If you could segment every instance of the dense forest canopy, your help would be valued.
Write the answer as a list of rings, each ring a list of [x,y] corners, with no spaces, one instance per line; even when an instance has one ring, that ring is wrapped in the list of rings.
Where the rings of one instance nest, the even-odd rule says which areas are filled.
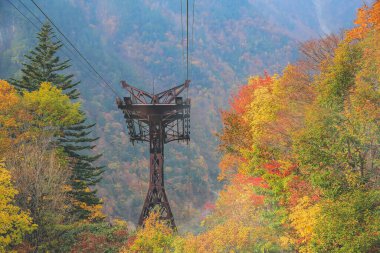
[[[132,146],[128,138],[125,122],[115,105],[114,96],[72,50],[67,43],[30,1],[9,1],[0,2],[0,81],[0,191],[4,194],[0,199],[0,251],[120,252],[377,252],[380,248],[379,137],[380,1],[369,2],[359,9],[361,1],[260,1],[189,1],[194,8],[194,20],[190,20],[190,69],[192,108],[191,145],[171,144],[166,148],[165,167],[167,192],[179,230],[174,232],[158,219],[158,213],[152,213],[143,228],[134,229],[148,184],[148,148],[144,145]],[[95,67],[113,86],[117,93],[125,94],[117,83],[123,79],[140,88],[160,90],[182,83],[186,76],[181,41],[184,19],[180,3],[176,4],[166,1],[65,1],[36,1],[68,36]]]
[[[292,1],[250,1],[244,0],[235,5],[230,1],[196,1],[194,11],[193,36],[190,42],[192,88],[189,93],[192,98],[192,141],[188,147],[174,144],[167,147],[166,166],[168,193],[176,219],[184,222],[184,230],[191,224],[197,224],[204,210],[204,205],[215,200],[222,183],[217,181],[219,157],[216,147],[218,143],[215,133],[221,128],[219,109],[227,107],[230,92],[245,81],[248,76],[262,73],[265,69],[270,73],[279,72],[288,63],[297,59],[299,42],[352,26],[356,8],[360,6],[361,1],[300,1],[296,4]],[[151,91],[154,81],[156,90],[162,90],[181,83],[185,78],[181,41],[181,12],[180,2],[160,1],[64,1],[39,1],[40,5],[97,69],[121,95],[126,93],[118,86],[121,79],[139,87]],[[108,168],[103,175],[103,180],[98,186],[98,192],[104,201],[105,212],[114,217],[122,217],[132,221],[137,220],[143,202],[148,180],[147,150],[143,144],[131,148],[126,133],[124,119],[115,106],[113,93],[99,86],[100,82],[79,58],[65,46],[57,53],[63,60],[71,58],[72,68],[67,72],[75,75],[75,81],[80,81],[81,100],[90,124],[96,122],[94,136],[99,136],[96,151],[103,154],[98,163]],[[20,77],[20,65],[24,60],[24,56],[36,42],[35,35],[38,31],[5,0],[0,5],[0,53],[0,76],[5,79]],[[28,1],[23,2],[42,22],[45,17]],[[39,27],[38,22],[23,6],[16,2],[16,6]],[[182,208],[183,199],[187,206]]]

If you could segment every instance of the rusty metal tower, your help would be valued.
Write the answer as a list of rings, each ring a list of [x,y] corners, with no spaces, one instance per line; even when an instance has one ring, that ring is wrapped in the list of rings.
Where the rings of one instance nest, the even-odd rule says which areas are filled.
[[[123,88],[127,90],[130,96],[116,100],[118,108],[122,110],[128,127],[131,142],[150,142],[150,168],[149,187],[138,223],[141,227],[144,221],[149,215],[150,212],[157,207],[160,212],[160,219],[167,221],[170,226],[174,229],[176,228],[173,215],[165,192],[164,183],[164,144],[174,141],[184,141],[189,142],[190,138],[190,99],[180,96],[183,91],[189,87],[190,80],[186,80],[183,84],[157,94],[151,94],[130,85],[123,81],[121,83]]]

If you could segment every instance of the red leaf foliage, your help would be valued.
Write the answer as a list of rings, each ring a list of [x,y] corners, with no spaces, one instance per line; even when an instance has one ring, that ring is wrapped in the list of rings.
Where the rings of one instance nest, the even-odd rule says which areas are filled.
[[[313,189],[312,185],[308,182],[304,180],[297,176],[295,176],[288,186],[289,186],[290,196],[288,204],[291,206],[293,206],[297,205],[299,199],[304,196],[310,196],[313,201],[316,202],[320,199],[320,194],[317,190]]]
[[[288,167],[285,167],[278,162],[276,161],[272,161],[270,162],[265,164],[262,166],[266,169],[267,173],[275,175],[282,177],[286,177],[290,175],[297,167],[296,163]]]
[[[259,87],[269,85],[273,80],[271,76],[269,76],[267,72],[265,72],[263,77],[260,76],[249,79],[249,80],[248,84],[241,86],[236,94],[232,96],[232,98],[230,101],[230,105],[233,111],[237,113],[238,114],[243,114],[247,111],[247,107],[253,99],[254,94],[254,90],[258,88]]]
[[[236,185],[242,184],[255,186],[264,188],[268,188],[268,184],[266,183],[262,177],[256,177],[248,176],[241,174],[236,174],[236,175],[233,180],[234,184],[238,184]]]
[[[261,195],[253,195],[252,194],[251,199],[254,205],[262,205],[264,204],[265,196]]]
[[[204,205],[204,209],[206,210],[210,210],[211,211],[215,209],[215,204],[210,202],[206,202]]]

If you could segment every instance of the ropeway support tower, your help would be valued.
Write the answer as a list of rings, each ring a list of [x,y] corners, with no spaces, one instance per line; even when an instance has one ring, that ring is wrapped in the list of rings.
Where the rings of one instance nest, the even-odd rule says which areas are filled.
[[[138,223],[142,227],[144,220],[148,217],[150,212],[156,208],[160,213],[160,219],[165,221],[174,229],[176,229],[174,219],[165,190],[164,183],[164,144],[174,141],[184,141],[188,143],[190,139],[190,98],[182,98],[181,94],[189,87],[190,80],[186,80],[183,84],[157,94],[151,94],[130,85],[123,81],[121,83],[123,88],[128,91],[129,96],[123,98],[123,100],[118,97],[116,101],[119,109],[123,111],[127,125],[131,142],[150,142],[150,166],[149,187]]]

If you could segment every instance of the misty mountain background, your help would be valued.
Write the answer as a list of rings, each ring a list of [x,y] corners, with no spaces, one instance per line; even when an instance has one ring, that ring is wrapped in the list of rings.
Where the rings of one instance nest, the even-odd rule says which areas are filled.
[[[271,74],[280,71],[288,63],[297,60],[297,48],[301,42],[351,27],[358,7],[362,5],[361,0],[220,0],[196,1],[190,0],[190,75],[191,83],[189,96],[192,100],[191,123],[191,141],[189,145],[179,143],[167,144],[165,152],[165,176],[167,193],[179,231],[199,230],[199,222],[207,213],[206,203],[214,202],[224,183],[217,180],[219,156],[217,149],[218,143],[216,134],[221,126],[219,110],[227,107],[232,92],[250,76],[262,74],[266,71]],[[185,5],[184,1],[181,27],[181,1],[159,0],[108,0],[37,0],[39,5],[91,63],[111,84],[120,96],[126,95],[126,91],[121,89],[119,81],[124,80],[139,88],[157,92],[183,83],[186,78],[184,59],[184,49],[181,45],[182,35],[186,34]],[[132,223],[137,222],[148,186],[149,165],[147,143],[137,144],[133,147],[129,141],[123,115],[116,107],[114,94],[102,86],[101,82],[72,50],[65,46],[61,51],[61,58],[71,58],[73,67],[69,70],[80,80],[81,101],[90,121],[98,123],[94,134],[100,137],[95,152],[104,153],[99,162],[107,168],[97,189],[104,202],[104,212],[112,218],[123,218]],[[25,55],[36,43],[34,26],[9,4],[8,0],[0,0],[0,79],[7,79],[18,76]],[[25,4],[42,21],[46,20],[29,0],[10,0],[25,15],[40,27],[37,20],[21,3]],[[60,39],[67,45],[66,41],[57,34]]]

